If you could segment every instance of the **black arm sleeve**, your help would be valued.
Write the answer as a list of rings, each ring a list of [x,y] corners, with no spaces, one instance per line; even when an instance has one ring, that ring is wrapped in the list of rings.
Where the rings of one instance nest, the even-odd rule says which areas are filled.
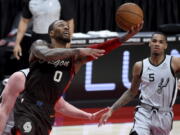
[[[29,19],[32,17],[32,14],[29,9],[29,1],[31,0],[23,0],[23,4],[22,17]]]
[[[75,5],[74,0],[59,0],[61,5],[62,10],[61,11],[61,18],[60,19],[66,20],[66,21],[74,18],[75,14]]]

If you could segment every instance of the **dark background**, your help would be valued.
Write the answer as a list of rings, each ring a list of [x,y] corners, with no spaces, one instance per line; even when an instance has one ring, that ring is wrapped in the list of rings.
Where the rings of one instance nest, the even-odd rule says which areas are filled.
[[[85,33],[88,31],[106,30],[105,29],[112,31],[120,31],[116,26],[114,19],[115,17],[115,12],[117,8],[117,7],[126,2],[132,2],[136,3],[143,9],[144,13],[144,27],[142,31],[155,31],[158,29],[159,25],[166,24],[179,24],[180,22],[180,1],[178,0],[71,0],[73,5],[74,2],[75,8],[75,24],[76,32],[81,32]],[[23,0],[0,0],[0,39],[6,37],[8,33],[12,28],[12,26],[16,18],[21,12],[22,7],[21,6],[21,1]]]

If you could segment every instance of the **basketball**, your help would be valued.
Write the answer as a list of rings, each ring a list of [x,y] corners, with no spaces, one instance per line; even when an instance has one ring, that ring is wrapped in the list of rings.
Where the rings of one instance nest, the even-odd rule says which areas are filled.
[[[117,8],[115,18],[116,23],[117,27],[118,27],[123,30],[126,31],[130,30],[131,27],[141,23],[143,20],[143,12],[142,10],[137,4],[133,3],[126,3],[122,5]]]

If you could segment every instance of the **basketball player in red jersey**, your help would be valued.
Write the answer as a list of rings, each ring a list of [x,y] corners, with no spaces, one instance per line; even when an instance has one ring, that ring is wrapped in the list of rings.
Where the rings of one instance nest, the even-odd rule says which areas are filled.
[[[70,38],[68,26],[65,21],[60,20],[52,23],[49,28],[49,34],[53,43],[49,44],[43,41],[38,41],[34,42],[31,49],[30,60],[30,71],[27,77],[25,88],[23,95],[18,99],[16,103],[14,112],[15,120],[15,126],[16,134],[29,135],[47,135],[50,133],[52,126],[54,122],[54,106],[58,100],[66,90],[74,76],[78,71],[83,64],[91,60],[94,60],[101,56],[108,53],[117,47],[121,46],[121,43],[127,40],[135,34],[140,31],[143,25],[139,25],[123,36],[106,42],[98,45],[93,45],[88,48],[78,48],[74,49],[66,48],[66,44],[70,42]],[[91,49],[96,48],[98,49]]]

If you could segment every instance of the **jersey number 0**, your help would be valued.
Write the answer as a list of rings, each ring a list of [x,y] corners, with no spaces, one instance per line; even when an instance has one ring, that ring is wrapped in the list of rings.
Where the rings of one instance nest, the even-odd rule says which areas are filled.
[[[56,82],[60,82],[63,74],[61,71],[56,71],[54,75],[54,81]]]

